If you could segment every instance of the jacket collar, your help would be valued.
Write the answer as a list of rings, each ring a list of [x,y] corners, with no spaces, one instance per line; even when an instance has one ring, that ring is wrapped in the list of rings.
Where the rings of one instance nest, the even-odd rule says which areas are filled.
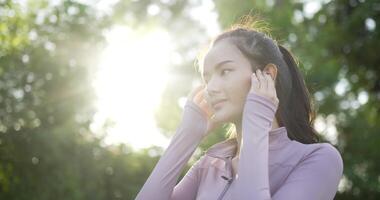
[[[227,159],[235,156],[237,148],[237,142],[236,138],[231,138],[215,144],[206,150],[206,154],[213,157],[218,158],[225,160]],[[272,150],[277,149],[281,147],[287,143],[291,141],[288,137],[286,128],[287,127],[283,126],[269,131],[269,150]]]

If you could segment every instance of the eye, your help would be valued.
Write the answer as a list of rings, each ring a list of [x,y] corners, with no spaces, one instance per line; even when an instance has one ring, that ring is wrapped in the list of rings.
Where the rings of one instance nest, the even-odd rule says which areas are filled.
[[[229,72],[233,70],[227,69],[223,69],[221,74],[223,75],[227,73],[224,72]]]

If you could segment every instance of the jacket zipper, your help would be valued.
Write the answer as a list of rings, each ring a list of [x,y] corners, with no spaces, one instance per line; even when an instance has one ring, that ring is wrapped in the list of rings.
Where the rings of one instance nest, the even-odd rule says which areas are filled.
[[[227,158],[222,157],[208,153],[208,155],[212,156],[213,157],[219,158],[225,161],[227,165],[226,169],[227,169],[228,172],[229,170],[230,176],[232,176],[232,172],[231,169],[232,171],[231,157]],[[233,178],[229,178],[223,175],[220,177],[224,179],[228,182],[225,186],[222,192],[219,196],[217,200],[221,200],[223,197],[225,193],[229,187],[233,180]]]
[[[228,187],[231,183],[232,182],[232,178],[230,179],[224,176],[221,176],[222,178],[228,181],[228,182],[224,188],[224,189],[220,195],[219,194],[218,200],[221,200],[225,193],[229,187]]]

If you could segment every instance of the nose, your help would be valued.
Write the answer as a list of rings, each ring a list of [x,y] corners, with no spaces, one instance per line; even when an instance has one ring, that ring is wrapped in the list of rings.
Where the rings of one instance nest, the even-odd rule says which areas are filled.
[[[216,96],[221,92],[220,87],[220,83],[218,79],[219,78],[211,78],[208,82],[206,86],[206,91],[210,97],[215,96]]]

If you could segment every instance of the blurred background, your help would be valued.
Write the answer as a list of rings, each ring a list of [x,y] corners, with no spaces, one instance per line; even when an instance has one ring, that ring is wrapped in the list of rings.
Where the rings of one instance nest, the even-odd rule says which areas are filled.
[[[195,66],[196,57],[212,38],[235,22],[242,16],[249,13],[258,14],[272,26],[272,36],[291,50],[297,56],[308,87],[315,101],[318,114],[315,125],[323,140],[332,144],[341,151],[344,162],[344,173],[335,199],[380,199],[380,189],[380,123],[379,117],[380,105],[380,39],[379,34],[380,2],[375,0],[258,0],[254,1],[242,0],[76,0],[0,0],[0,199],[35,200],[62,199],[85,200],[134,199],[170,141],[180,121],[187,93],[201,81]],[[180,178],[209,146],[226,138],[222,127],[218,132],[207,137],[199,146],[183,171]]]

